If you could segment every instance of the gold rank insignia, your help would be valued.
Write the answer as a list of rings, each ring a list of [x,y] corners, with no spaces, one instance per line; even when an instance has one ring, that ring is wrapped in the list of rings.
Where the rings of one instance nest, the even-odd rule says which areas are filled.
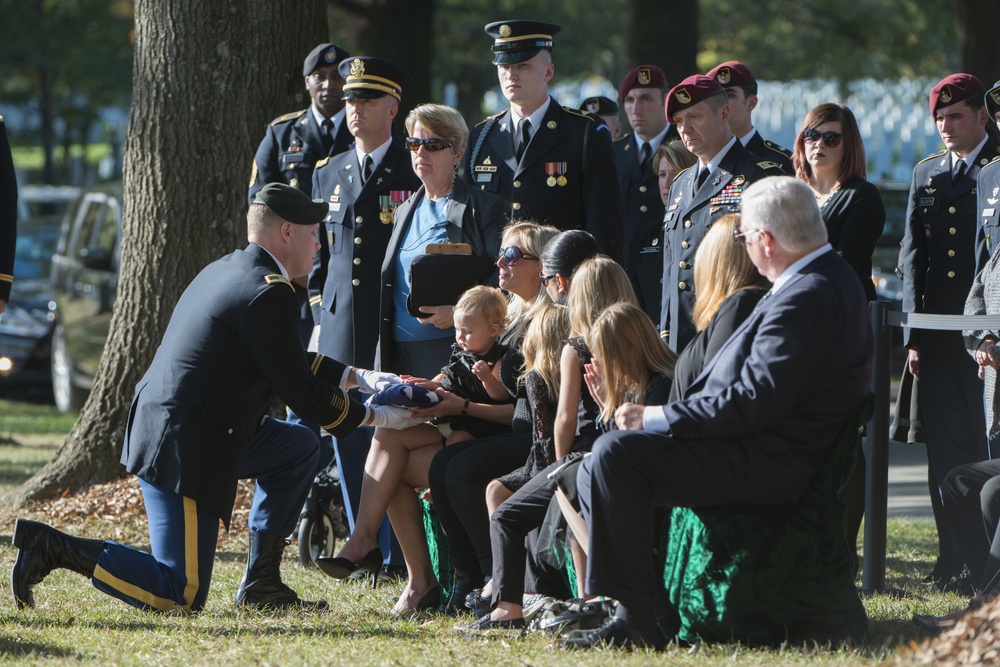
[[[556,129],[557,125],[556,121],[552,120],[551,120],[547,122],[546,127],[551,130],[552,130]]]
[[[509,25],[503,24],[499,30],[499,34],[504,38],[511,36],[511,29]]]
[[[685,88],[681,88],[674,93],[674,95],[678,102],[682,104],[686,104],[690,103],[692,99],[690,95]]]
[[[953,96],[949,86],[947,85],[942,88],[939,94],[939,101],[946,104],[950,103],[953,98]]]
[[[651,80],[651,73],[649,68],[640,68],[637,73],[637,80],[639,84],[644,85],[648,85]]]
[[[490,165],[492,164],[490,156],[487,156],[483,163],[485,165]]]
[[[351,77],[360,77],[364,75],[365,71],[365,66],[363,61],[359,58],[355,58],[351,63],[350,72]]]
[[[731,73],[728,67],[725,67],[720,69],[716,76],[717,81],[721,84],[725,85],[729,83],[731,79]]]
[[[265,276],[265,280],[268,285],[279,284],[277,283],[285,284],[294,291],[294,287],[292,285],[290,281],[280,274],[270,274]]]

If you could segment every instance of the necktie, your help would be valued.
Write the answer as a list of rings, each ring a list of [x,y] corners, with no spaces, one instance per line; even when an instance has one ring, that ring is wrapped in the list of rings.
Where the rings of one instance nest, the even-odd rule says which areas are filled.
[[[373,169],[372,163],[372,159],[370,154],[364,156],[362,170],[362,184],[366,183],[370,177],[372,173]]]
[[[643,142],[640,151],[640,166],[645,170],[647,166],[650,156],[650,146],[648,142]]]
[[[709,170],[707,167],[703,167],[699,173],[696,183],[695,189],[695,193],[697,193],[707,179],[709,175]]]
[[[953,176],[953,185],[957,185],[962,179],[965,174],[967,168],[967,164],[965,160],[960,160]]]
[[[325,119],[322,123],[322,136],[327,154],[331,150],[333,143],[333,132],[332,134],[333,122],[329,119]]]
[[[530,120],[526,118],[522,120],[521,127],[521,135],[516,156],[519,162],[531,138],[531,125]]]

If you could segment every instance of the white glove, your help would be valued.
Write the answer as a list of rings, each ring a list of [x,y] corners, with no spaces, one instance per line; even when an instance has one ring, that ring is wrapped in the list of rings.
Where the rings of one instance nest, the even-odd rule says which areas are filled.
[[[373,394],[390,385],[403,382],[399,376],[394,374],[355,368],[357,387],[363,392]]]
[[[414,416],[410,409],[392,406],[379,405],[377,406],[368,406],[369,413],[371,421],[364,425],[367,426],[380,427],[394,429],[404,429],[421,423],[425,420]]]

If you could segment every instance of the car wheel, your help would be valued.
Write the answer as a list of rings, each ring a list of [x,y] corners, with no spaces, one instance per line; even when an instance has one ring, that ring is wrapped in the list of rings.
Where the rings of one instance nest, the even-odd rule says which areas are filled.
[[[318,557],[332,557],[336,540],[334,526],[330,517],[325,513],[321,512],[318,517],[307,514],[300,522],[298,536],[298,544],[300,561],[303,565],[312,566]],[[316,520],[321,516],[321,520]]]
[[[86,390],[79,387],[74,383],[72,361],[67,349],[64,333],[61,326],[57,326],[53,332],[51,356],[51,373],[54,401],[58,411],[62,413],[80,410],[88,395]]]

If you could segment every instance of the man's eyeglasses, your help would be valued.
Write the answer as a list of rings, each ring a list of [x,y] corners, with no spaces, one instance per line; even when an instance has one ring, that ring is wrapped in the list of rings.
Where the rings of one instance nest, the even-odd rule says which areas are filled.
[[[554,274],[546,275],[539,274],[540,279],[541,283],[544,287],[547,287],[549,281],[557,277],[558,274]]]
[[[747,246],[750,242],[750,236],[756,232],[762,232],[765,230],[759,229],[753,229],[744,231],[738,230],[734,230],[734,240],[737,245]]]
[[[516,246],[509,246],[500,249],[498,259],[502,260],[509,266],[516,266],[520,260],[536,260],[539,258],[523,252]]]
[[[835,148],[839,146],[842,140],[842,134],[832,131],[820,132],[814,129],[807,129],[802,132],[803,142],[810,144],[814,144],[822,140],[824,144],[830,148]]]
[[[405,139],[404,145],[407,149],[413,152],[417,152],[422,145],[428,152],[435,152],[443,150],[446,148],[454,148],[453,144],[449,143],[442,139],[437,138],[421,139],[413,137],[409,137]]]

